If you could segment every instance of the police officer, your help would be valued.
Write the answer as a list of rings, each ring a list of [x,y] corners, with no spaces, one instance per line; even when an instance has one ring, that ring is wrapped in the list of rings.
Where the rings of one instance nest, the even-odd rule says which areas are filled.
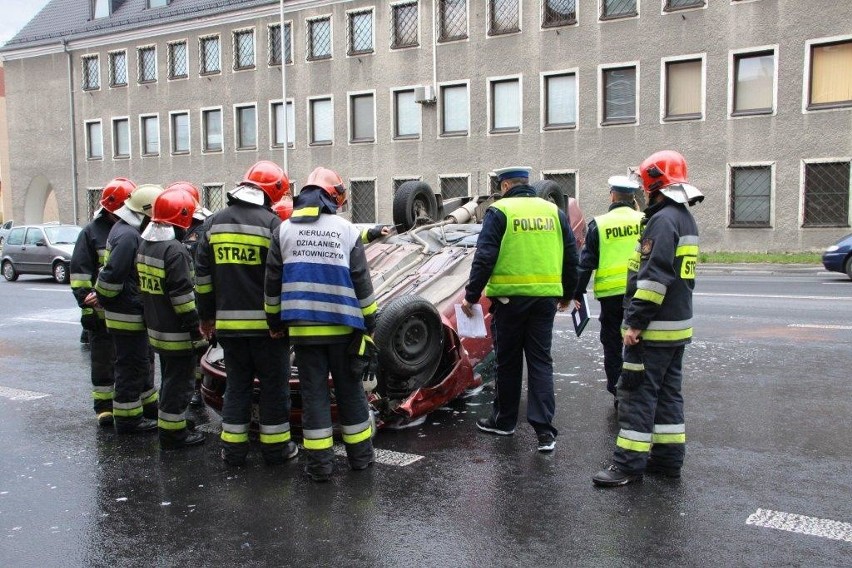
[[[334,462],[332,424],[328,378],[331,373],[343,439],[350,467],[354,470],[366,470],[374,461],[372,442],[373,426],[361,377],[351,375],[350,344],[361,344],[365,333],[373,333],[377,309],[368,264],[358,228],[336,213],[346,200],[346,189],[340,176],[332,170],[320,167],[314,170],[294,202],[293,214],[275,233],[267,262],[266,291],[270,328],[282,332],[286,323],[294,347],[303,405],[303,441],[306,458],[305,472],[313,481],[327,481],[332,474]]]
[[[133,182],[125,178],[115,178],[109,182],[102,191],[99,208],[94,213],[93,220],[84,227],[77,239],[70,263],[71,289],[82,311],[81,323],[89,338],[91,367],[90,372],[95,414],[99,425],[105,427],[113,425],[112,405],[114,388],[114,372],[113,368],[114,352],[113,342],[107,331],[103,309],[98,303],[94,288],[94,284],[103,265],[107,240],[110,231],[118,218],[113,214],[125,201],[136,186]]]
[[[617,388],[620,432],[617,437],[613,463],[593,476],[594,484],[603,487],[619,486],[640,480],[645,472],[679,478],[685,454],[685,435],[682,393],[682,363],[685,345],[692,340],[692,296],[698,252],[698,229],[694,219],[687,207],[703,200],[703,195],[687,182],[687,165],[681,153],[666,150],[654,153],[641,164],[638,171],[649,206],[645,211],[644,230],[633,257],[629,262],[623,329],[625,347],[623,369]]]
[[[627,263],[633,252],[639,236],[642,213],[636,210],[634,192],[640,188],[639,184],[625,176],[611,176],[608,181],[611,199],[611,204],[607,213],[596,217],[589,223],[587,236],[580,258],[578,283],[574,295],[575,306],[580,310],[583,296],[592,273],[594,271],[594,296],[600,303],[600,341],[603,347],[605,372],[607,379],[607,390],[616,397],[616,384],[622,368],[622,350],[621,325],[623,317],[623,303],[627,277]],[[617,408],[617,397],[614,402]]]
[[[537,197],[534,189],[528,185],[530,167],[511,167],[496,170],[502,197],[486,210],[461,309],[469,316],[473,314],[471,306],[479,301],[482,291],[491,299],[492,331],[497,362],[496,395],[491,416],[477,420],[477,427],[484,432],[506,436],[515,433],[523,376],[523,359],[527,361],[528,389],[527,419],[536,432],[539,452],[548,452],[554,450],[557,430],[552,424],[555,408],[551,347],[553,323],[557,308],[566,309],[576,285],[578,259],[574,235],[565,213],[552,203]]]
[[[123,205],[115,213],[120,219],[111,229],[108,237],[105,256],[105,266],[98,276],[95,288],[98,300],[105,310],[106,326],[113,340],[115,352],[115,389],[113,403],[113,414],[116,431],[121,434],[126,434],[156,430],[157,402],[158,394],[154,385],[153,364],[153,352],[148,343],[139,289],[136,265],[136,256],[141,240],[140,234],[148,224],[154,201],[163,190],[159,185],[143,184],[134,189]]]
[[[189,429],[186,414],[193,390],[196,362],[194,343],[201,338],[194,291],[192,262],[188,251],[179,239],[190,225],[197,203],[191,193],[179,188],[171,188],[159,195],[154,202],[151,222],[142,234],[142,241],[136,258],[148,337],[150,343],[159,356],[161,371],[158,418],[159,441],[161,449],[178,449],[200,444],[205,441],[203,434]]]
[[[291,439],[289,419],[289,363],[286,333],[271,337],[264,309],[264,280],[266,261],[271,239],[281,222],[270,208],[289,190],[289,181],[285,172],[274,162],[260,161],[252,166],[238,185],[228,192],[228,206],[208,218],[209,229],[200,236],[196,258],[196,288],[202,334],[209,339],[214,331],[224,351],[226,383],[222,413],[222,458],[230,466],[244,465],[248,454],[254,377],[260,379],[260,433],[261,453],[266,463],[272,465],[283,463],[297,455],[299,449]]]

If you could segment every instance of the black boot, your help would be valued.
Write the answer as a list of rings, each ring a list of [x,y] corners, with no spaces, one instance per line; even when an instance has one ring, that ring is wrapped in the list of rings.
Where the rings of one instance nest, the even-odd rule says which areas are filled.
[[[178,434],[172,431],[168,431],[160,430],[160,437],[159,441],[161,450],[173,450],[182,449],[187,447],[199,445],[204,443],[206,439],[203,433],[185,430]]]
[[[132,434],[150,432],[156,431],[158,427],[157,420],[151,420],[144,417],[134,421],[123,420],[115,419],[115,429],[118,434]]]
[[[611,465],[600,471],[593,476],[593,484],[600,487],[615,487],[624,485],[642,480],[642,474],[627,473],[614,465]]]

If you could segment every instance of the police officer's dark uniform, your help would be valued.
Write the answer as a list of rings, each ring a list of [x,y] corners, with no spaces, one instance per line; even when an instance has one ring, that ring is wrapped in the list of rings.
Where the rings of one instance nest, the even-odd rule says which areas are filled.
[[[697,189],[687,184],[686,162],[679,153],[671,151],[656,152],[639,166],[639,173],[650,205],[645,212],[645,228],[629,266],[623,327],[625,349],[622,375],[618,384],[619,430],[612,465],[592,476],[595,485],[606,487],[618,486],[640,480],[645,472],[679,477],[685,454],[685,434],[682,393],[682,362],[685,346],[692,338],[692,296],[698,252],[698,228],[687,206],[703,200],[703,196]]]
[[[604,367],[607,380],[607,389],[611,394],[616,395],[616,384],[622,368],[622,348],[621,325],[623,318],[623,304],[627,278],[627,264],[634,251],[640,232],[640,224],[643,214],[635,209],[634,191],[639,189],[639,185],[625,176],[614,176],[609,179],[612,202],[607,213],[594,218],[589,224],[585,243],[580,255],[577,287],[574,294],[574,302],[581,302],[593,270],[595,276],[593,289],[595,297],[600,303],[600,339],[604,354]]]
[[[576,286],[578,258],[574,236],[566,215],[554,204],[537,197],[534,189],[527,185],[530,169],[515,167],[495,171],[505,193],[485,212],[463,304],[466,313],[472,304],[478,302],[483,290],[490,299],[493,313],[492,332],[497,362],[496,395],[491,416],[477,420],[479,430],[500,435],[512,435],[516,427],[523,376],[523,359],[527,360],[528,388],[527,419],[537,433],[539,451],[554,450],[557,430],[552,424],[555,408],[551,348],[553,324],[558,302],[566,306]]]

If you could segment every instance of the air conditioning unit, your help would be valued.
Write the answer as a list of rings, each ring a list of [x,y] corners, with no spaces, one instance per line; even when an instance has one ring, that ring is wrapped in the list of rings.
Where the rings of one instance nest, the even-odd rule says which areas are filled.
[[[435,96],[434,89],[430,84],[425,86],[418,86],[414,88],[414,96],[415,102],[419,103],[424,104],[434,103],[436,100]]]

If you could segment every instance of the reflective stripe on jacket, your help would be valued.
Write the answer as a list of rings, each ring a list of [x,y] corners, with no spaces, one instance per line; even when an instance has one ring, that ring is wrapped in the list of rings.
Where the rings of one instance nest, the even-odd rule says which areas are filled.
[[[141,240],[140,231],[120,219],[113,226],[108,236],[105,255],[105,265],[99,274],[95,286],[99,302],[104,307],[107,328],[114,333],[145,333],[145,327],[142,316],[142,308],[135,259]]]
[[[632,255],[640,235],[640,224],[643,217],[643,213],[627,207],[618,207],[601,216],[595,217],[599,238],[599,258],[594,280],[594,293],[596,298],[620,295],[625,293],[627,281],[627,268],[628,260]]]

